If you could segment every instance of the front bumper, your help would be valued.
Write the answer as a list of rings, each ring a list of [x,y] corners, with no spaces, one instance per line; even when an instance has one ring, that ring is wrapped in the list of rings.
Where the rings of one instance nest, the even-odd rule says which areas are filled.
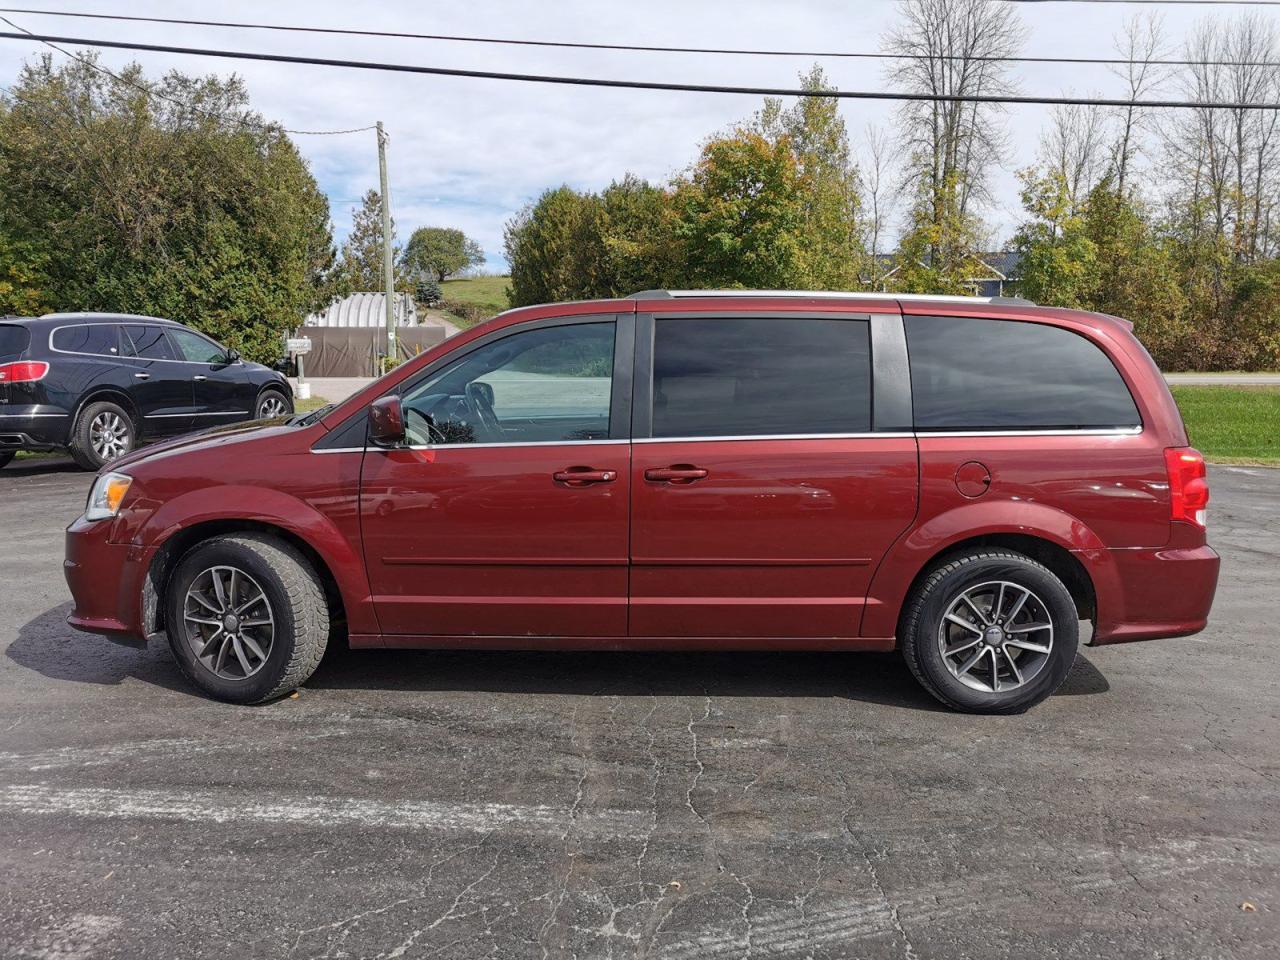
[[[87,521],[82,516],[68,527],[65,534],[64,574],[74,599],[74,609],[67,622],[76,629],[131,640],[145,640],[142,609],[146,575],[156,548],[132,544],[111,542],[110,535],[118,520]]]

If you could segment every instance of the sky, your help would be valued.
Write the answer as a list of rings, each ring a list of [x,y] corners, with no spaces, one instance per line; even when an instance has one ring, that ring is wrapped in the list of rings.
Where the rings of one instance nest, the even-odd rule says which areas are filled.
[[[291,129],[308,130],[358,128],[382,119],[388,132],[392,209],[401,243],[416,226],[456,226],[483,245],[490,270],[502,271],[502,224],[548,187],[599,190],[627,172],[661,183],[689,167],[705,138],[753,115],[760,97],[569,87],[204,58],[106,49],[101,61],[112,68],[136,59],[152,77],[174,68],[190,73],[237,73],[246,81],[255,110]],[[75,0],[63,4],[30,0],[31,8],[384,30],[635,44],[873,51],[898,17],[894,0],[835,2],[763,0],[540,3],[498,0],[424,4],[400,0],[354,4],[319,0],[193,2],[189,0]],[[814,58],[582,51],[127,23],[4,13],[26,30],[69,36],[531,73],[555,73],[696,83],[793,87]],[[1108,56],[1126,20],[1151,6],[1051,3],[1013,5],[1027,32],[1023,55]],[[341,240],[364,191],[379,187],[375,134],[369,133],[294,137],[331,204],[336,237]],[[1015,105],[1005,115],[1011,154],[994,177],[993,204],[985,212],[997,244],[1011,236],[1020,215],[1015,171],[1033,162],[1048,109]],[[1019,64],[1015,73],[1021,94],[1123,95],[1120,81],[1103,66]],[[883,60],[819,59],[834,85],[846,90],[894,89]],[[870,123],[892,132],[896,108],[888,103],[844,100],[841,109],[856,152]],[[1232,16],[1231,8],[1178,5],[1161,7],[1166,34],[1174,46],[1206,16]],[[37,42],[0,39],[0,85],[9,86],[23,63],[43,49]]]

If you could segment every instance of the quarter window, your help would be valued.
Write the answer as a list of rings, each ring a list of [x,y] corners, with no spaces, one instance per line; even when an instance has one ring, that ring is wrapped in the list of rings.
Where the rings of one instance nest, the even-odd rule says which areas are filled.
[[[127,325],[123,328],[126,335],[124,346],[127,355],[149,360],[177,360],[162,327],[157,326],[140,325]]]
[[[658,318],[655,323],[653,400],[653,437],[742,436],[855,433],[871,430],[871,388],[869,324],[865,319],[761,318]]]
[[[976,318],[913,316],[904,318],[908,342],[915,426],[922,431],[960,430],[1128,428],[1142,423],[1132,397],[1111,359],[1084,337],[1064,329],[1037,323]]]
[[[408,390],[402,399],[407,436],[412,444],[454,444],[511,442],[552,442],[609,439],[615,324],[609,321],[547,327],[516,333],[476,349]]]
[[[106,356],[119,356],[118,329],[115,324],[86,324],[59,328],[53,332],[51,345],[55,350],[76,353]]]

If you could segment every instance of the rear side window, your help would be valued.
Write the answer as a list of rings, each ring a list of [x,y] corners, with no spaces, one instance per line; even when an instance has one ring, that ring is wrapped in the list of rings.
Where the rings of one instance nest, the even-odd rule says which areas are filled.
[[[28,331],[25,327],[11,324],[0,324],[0,358],[10,358],[17,357],[24,353],[29,345],[30,336]]]
[[[162,327],[148,325],[127,325],[123,328],[128,339],[123,346],[129,355],[145,359],[176,360]]]
[[[1064,329],[1038,323],[972,318],[912,316],[904,318],[908,342],[915,425],[921,431],[962,430],[1089,429],[1137,427],[1142,423],[1133,399],[1112,361],[1086,338]]]
[[[859,433],[871,430],[871,389],[869,325],[864,319],[760,318],[658,318],[655,323],[653,405],[653,437],[742,436]]]
[[[115,324],[87,324],[58,328],[52,333],[51,345],[55,350],[75,353],[105,356],[120,356],[118,330]]]

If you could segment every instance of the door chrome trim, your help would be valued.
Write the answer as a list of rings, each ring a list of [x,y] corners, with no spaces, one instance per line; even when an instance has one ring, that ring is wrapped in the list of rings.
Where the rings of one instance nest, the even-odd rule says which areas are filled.
[[[240,410],[234,411],[197,412],[185,413],[161,414],[152,414],[144,415],[144,419],[150,418],[202,417],[217,416],[230,416],[244,414],[248,414],[250,411]]]
[[[1143,433],[1143,426],[1112,428],[1033,429],[986,430],[976,431],[939,431],[917,430],[915,435],[919,438],[940,437],[987,437],[1010,436],[1135,436]]]
[[[64,412],[36,412],[34,413],[0,413],[0,418],[24,419],[42,417],[66,417],[71,415]]]
[[[636,444],[743,441],[761,440],[765,441],[855,439],[895,439],[914,438],[914,434],[907,432],[858,432],[849,433],[797,434],[765,435],[738,435],[675,437],[654,437],[636,438],[631,441]]]

